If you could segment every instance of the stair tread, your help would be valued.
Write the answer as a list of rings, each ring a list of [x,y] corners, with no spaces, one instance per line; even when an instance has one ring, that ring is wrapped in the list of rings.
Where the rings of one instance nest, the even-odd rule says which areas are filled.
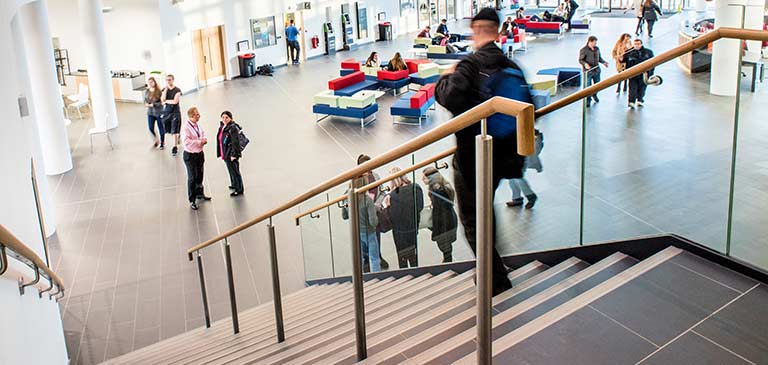
[[[442,322],[434,323],[424,329],[417,326],[418,330],[411,333],[401,334],[402,340],[398,345],[394,345],[376,354],[369,350],[369,357],[360,363],[369,364],[386,364],[400,362],[393,360],[400,358],[401,354],[406,357],[415,355],[443,340],[474,326],[476,312],[473,299],[470,307]],[[494,306],[509,300],[514,301],[520,301],[520,298],[532,296],[566,277],[570,276],[588,266],[586,263],[576,258],[572,257],[507,291],[493,298]],[[425,318],[422,322],[429,322],[430,318]]]

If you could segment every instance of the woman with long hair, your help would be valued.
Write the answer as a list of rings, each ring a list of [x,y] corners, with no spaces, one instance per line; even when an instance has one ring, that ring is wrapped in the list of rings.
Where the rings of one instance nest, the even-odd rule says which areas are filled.
[[[231,111],[223,111],[220,116],[221,120],[217,135],[217,157],[223,160],[227,168],[230,178],[230,184],[229,188],[234,191],[229,196],[238,196],[244,193],[243,179],[240,170],[240,165],[239,161],[242,156],[242,151],[240,141],[240,126],[234,120]]]
[[[626,62],[623,61],[624,54],[633,48],[631,39],[631,35],[627,33],[623,33],[618,39],[615,44],[612,50],[612,57],[615,61],[617,73],[623,72],[626,68]],[[623,91],[627,92],[627,87],[628,81],[624,79],[623,86]],[[621,82],[617,86],[616,92],[620,93],[622,89]]]
[[[436,167],[431,166],[423,169],[423,182],[428,188],[428,194],[431,204],[432,219],[431,238],[437,245],[443,255],[443,263],[452,262],[452,244],[457,240],[457,234],[458,218],[454,209],[455,195],[455,191],[450,184],[439,171]]]
[[[648,32],[648,36],[651,38],[653,37],[652,33],[655,22],[658,20],[658,16],[662,14],[661,10],[654,0],[645,0],[643,7],[643,16],[646,23]]]
[[[387,66],[387,70],[390,71],[396,71],[407,70],[408,68],[404,61],[403,60],[399,52],[396,52],[392,58],[389,62]]]
[[[154,141],[153,145],[155,148],[164,149],[164,145],[165,133],[163,123],[161,123],[160,119],[162,112],[162,105],[161,98],[162,92],[154,77],[149,77],[147,80],[147,86],[144,92],[144,102],[147,109],[147,118],[149,131],[153,137]],[[155,131],[155,125],[157,125],[157,134]]]
[[[389,215],[392,225],[392,233],[397,252],[399,268],[417,267],[418,263],[416,250],[420,213],[424,206],[423,195],[422,191],[419,185],[413,182],[405,175],[393,179],[390,183],[390,193],[384,201],[384,207],[389,209]],[[389,172],[391,174],[396,174],[402,170],[398,167],[392,167]]]
[[[367,67],[378,67],[379,65],[379,60],[377,52],[373,51],[366,60],[365,65]]]

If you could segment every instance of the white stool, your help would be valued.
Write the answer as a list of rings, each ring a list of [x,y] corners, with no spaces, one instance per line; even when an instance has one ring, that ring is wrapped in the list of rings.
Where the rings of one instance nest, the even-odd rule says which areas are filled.
[[[90,148],[90,152],[93,153],[93,137],[94,135],[103,134],[105,135],[107,139],[112,150],[114,150],[114,146],[110,136],[109,134],[109,130],[105,128],[106,129],[94,128],[90,128],[89,131]],[[105,116],[105,127],[108,123],[109,116],[107,113]]]

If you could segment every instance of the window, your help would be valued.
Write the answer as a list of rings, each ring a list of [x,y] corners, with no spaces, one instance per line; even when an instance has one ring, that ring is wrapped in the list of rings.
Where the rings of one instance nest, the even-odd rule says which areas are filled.
[[[254,49],[277,45],[277,40],[275,22],[275,16],[268,17],[255,19],[251,19],[251,28],[253,39]]]

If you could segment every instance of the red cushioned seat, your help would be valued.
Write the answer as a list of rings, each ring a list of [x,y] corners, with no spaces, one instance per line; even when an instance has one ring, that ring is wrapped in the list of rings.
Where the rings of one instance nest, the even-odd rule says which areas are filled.
[[[518,34],[516,35],[514,35],[513,42],[516,43],[520,43],[520,35]]]
[[[391,71],[381,70],[377,72],[377,80],[387,80],[394,81],[403,79],[408,78],[410,74],[409,70]]]
[[[421,64],[430,63],[430,61],[429,60],[421,59],[406,59],[405,62],[408,67],[409,71],[409,75],[410,74],[418,72],[418,65]]]
[[[345,76],[341,77],[328,81],[328,88],[331,90],[339,90],[352,85],[356,84],[365,80],[365,74],[361,71],[357,71]]]
[[[357,60],[350,58],[352,59],[348,59],[341,62],[341,69],[352,69],[358,71],[360,70],[360,64]]]
[[[412,95],[410,99],[410,107],[414,109],[420,108],[420,107],[426,103],[429,98],[427,97],[427,93],[423,91],[420,90]]]
[[[425,85],[418,90],[420,91],[424,91],[427,95],[427,99],[429,99],[433,97],[434,96],[435,88],[435,84],[433,83],[431,84],[429,84]]]
[[[526,28],[527,30],[536,29],[559,30],[561,26],[561,23],[557,22],[530,22],[526,24]]]

